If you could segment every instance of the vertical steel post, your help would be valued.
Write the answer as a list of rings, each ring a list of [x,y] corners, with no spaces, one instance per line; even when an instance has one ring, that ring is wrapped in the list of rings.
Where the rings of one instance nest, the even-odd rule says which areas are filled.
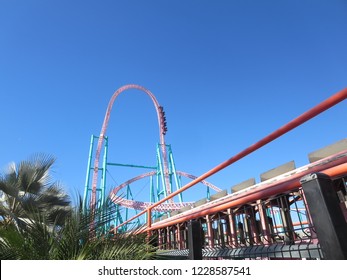
[[[208,236],[208,243],[209,247],[213,248],[214,246],[214,236],[213,232],[212,223],[211,219],[209,215],[206,215],[207,234]]]
[[[176,185],[176,190],[179,190],[181,187],[180,181],[179,181],[177,176],[175,164],[171,147],[171,145],[167,145],[168,147],[169,153],[169,157],[172,170],[172,174],[173,173]],[[183,201],[182,193],[181,192],[178,196],[179,198],[179,202],[182,203]]]
[[[236,226],[234,218],[234,215],[231,209],[227,209],[229,225],[230,232],[230,236],[229,245],[234,248],[235,247],[238,245],[237,232]]]
[[[243,224],[244,228],[245,240],[248,244],[246,245],[253,245],[254,242],[253,241],[251,228],[250,223],[250,218],[248,214],[247,215],[248,210],[247,212],[246,208],[243,217]]]
[[[87,197],[89,197],[89,187],[90,175],[92,159],[93,148],[94,144],[94,140],[95,136],[93,134],[91,137],[89,153],[87,168],[86,177],[84,194],[83,201],[83,211],[85,212],[87,209]]]
[[[218,245],[223,247],[224,249],[225,245],[225,233],[224,228],[221,217],[219,217],[218,221],[217,219],[217,224],[218,240]]]
[[[202,232],[200,222],[196,221],[189,221],[188,224],[188,240],[189,254],[188,256],[190,260],[202,260]]]
[[[268,217],[264,208],[265,206],[260,199],[257,202],[260,219],[261,228],[262,234],[261,240],[263,244],[269,244],[271,240],[270,226],[269,224]]]
[[[177,246],[176,246],[177,248],[175,249],[182,250],[181,241],[181,235],[180,226],[179,222],[176,226],[176,232],[177,238],[176,236],[177,242]]]
[[[147,227],[149,230],[152,226],[152,220],[151,213],[151,209],[147,209]],[[150,229],[147,233],[149,239],[151,237],[152,233],[152,232]]]
[[[154,189],[153,180],[153,176],[150,176],[150,194],[149,201],[150,203],[154,203],[155,202],[153,198],[154,194]]]
[[[158,248],[161,250],[165,248],[163,248],[162,235],[162,230],[160,229],[158,229]]]
[[[156,201],[154,202],[157,202],[161,200],[160,194],[161,196],[160,190],[159,183],[160,185],[159,178],[159,170],[157,166],[156,181]]]
[[[167,195],[166,185],[165,182],[164,173],[162,165],[161,157],[160,152],[160,147],[159,149],[160,144],[158,144],[157,149],[157,154],[158,164],[160,172],[159,171],[162,180],[162,184],[164,193],[164,197],[168,196]]]
[[[167,231],[166,229],[166,234],[167,236],[166,241],[167,249],[171,249],[171,230],[169,225],[167,228],[166,226]]]
[[[249,231],[250,229],[249,236],[250,240],[252,240],[251,243],[254,244],[254,243],[257,244],[260,242],[259,233],[257,227],[257,223],[256,219],[255,210],[253,206],[251,207],[246,209],[246,213],[248,217],[247,221],[249,225]]]
[[[287,245],[291,245],[294,244],[295,235],[294,234],[294,229],[290,211],[290,206],[288,194],[279,198],[280,206],[280,211],[279,213],[282,221],[282,225],[285,236],[285,240],[284,240]]]
[[[304,176],[300,181],[307,201],[311,216],[323,254],[324,258],[330,260],[342,260],[347,259],[347,225],[342,212],[337,195],[334,191],[332,181],[329,176],[321,173],[315,173]]]
[[[104,155],[103,159],[103,163],[102,178],[103,178],[101,186],[101,200],[102,206],[105,202],[106,197],[105,193],[106,183],[107,163],[108,147],[108,137],[105,136],[104,138],[105,140]]]
[[[306,197],[304,192],[302,188],[302,196],[306,211],[307,218],[309,223],[309,230],[311,237],[312,240],[314,244],[317,244],[318,240],[316,232],[313,229],[312,214],[311,216],[310,209],[309,210],[308,205]]]
[[[107,165],[108,145],[108,137],[106,136],[104,136],[105,143],[104,150],[103,163],[102,176],[101,189],[100,193],[101,193],[100,203],[101,213],[102,217],[106,217],[104,215],[104,211],[108,211],[108,208],[107,210],[105,205],[106,197],[106,193],[105,191],[106,187],[106,183]],[[104,231],[107,232],[107,227],[111,226],[108,223],[104,225]]]
[[[126,195],[126,199],[129,200],[131,195],[130,185],[128,183],[127,188]],[[125,220],[128,220],[129,210],[127,207],[125,210]],[[126,232],[128,228],[128,224],[126,224],[125,226],[125,230]]]
[[[183,238],[184,242],[183,246],[184,245],[183,249],[187,249],[189,248],[188,245],[188,224],[189,223],[185,222],[183,224],[184,229],[183,230]]]

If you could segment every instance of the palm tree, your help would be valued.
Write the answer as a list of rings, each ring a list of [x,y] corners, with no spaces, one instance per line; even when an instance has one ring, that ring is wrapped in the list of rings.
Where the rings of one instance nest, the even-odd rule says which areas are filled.
[[[12,224],[5,229],[0,227],[0,259],[29,259],[52,260],[136,260],[152,259],[155,258],[155,249],[148,241],[145,235],[138,235],[130,233],[118,234],[114,235],[106,234],[101,235],[99,230],[104,228],[105,224],[108,224],[114,213],[106,212],[97,210],[93,215],[98,217],[98,221],[93,229],[95,238],[90,238],[90,229],[91,213],[87,214],[82,211],[82,202],[78,207],[74,208],[66,218],[63,226],[54,228],[54,230],[48,230],[46,225],[45,216],[39,214],[32,220],[24,222],[27,226],[17,227]]]
[[[4,226],[15,223],[17,226],[24,221],[28,219],[32,220],[38,213],[45,216],[45,221],[52,224],[58,225],[62,225],[66,216],[70,211],[70,198],[62,189],[58,182],[53,182],[50,174],[50,170],[55,161],[54,157],[42,154],[37,154],[28,160],[22,161],[17,165],[14,163],[10,164],[6,173],[0,176],[0,218]]]
[[[155,249],[144,235],[138,235],[131,233],[118,234],[114,235],[105,234],[105,230],[114,218],[113,208],[109,207],[111,202],[107,201],[103,208],[96,209],[93,213],[83,210],[81,197],[78,206],[72,208],[68,197],[56,182],[52,182],[49,172],[55,160],[53,157],[40,154],[26,161],[22,161],[19,165],[11,164],[8,170],[0,179],[1,200],[0,205],[0,260],[10,259],[71,260],[93,259],[97,260],[118,259],[152,259],[155,255]],[[90,224],[92,216],[96,221],[91,228]]]

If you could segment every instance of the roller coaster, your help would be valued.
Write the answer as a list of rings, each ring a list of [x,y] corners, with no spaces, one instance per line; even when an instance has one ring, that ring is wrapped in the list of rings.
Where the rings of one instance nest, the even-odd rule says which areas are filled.
[[[167,127],[164,109],[149,90],[141,86],[132,84],[119,88],[112,96],[107,108],[100,134],[91,138],[83,203],[84,210],[92,211],[103,206],[107,198],[111,201],[116,213],[113,228],[114,233],[127,231],[146,232],[150,236],[154,236],[161,255],[185,259],[189,253],[189,228],[192,221],[199,224],[201,239],[200,243],[204,259],[325,259],[321,244],[317,235],[312,216],[303,188],[303,177],[316,173],[323,173],[330,178],[332,188],[338,199],[339,206],[344,216],[344,225],[347,221],[347,138],[309,154],[309,164],[296,168],[293,161],[261,174],[259,183],[253,178],[235,185],[228,190],[223,190],[208,182],[207,178],[248,155],[346,99],[347,89],[342,90],[224,162],[198,177],[176,169],[171,145],[164,143]],[[156,166],[148,166],[114,163],[108,161],[108,139],[106,133],[113,104],[118,96],[129,89],[141,90],[151,98],[157,114],[159,129],[159,141],[156,152]],[[114,187],[106,194],[106,179],[109,166],[152,169],[151,171],[141,174]],[[138,201],[132,196],[131,185],[145,178],[150,178],[150,202]],[[206,197],[192,202],[184,202],[183,193],[197,184],[202,184],[207,187]],[[186,184],[182,185],[182,176],[192,180]],[[144,221],[139,219],[145,215]],[[211,195],[210,190],[215,191]],[[132,210],[131,215],[128,209]]]
[[[113,188],[109,196],[110,199],[116,208],[115,226],[117,227],[123,220],[128,218],[129,213],[127,209],[132,209],[136,211],[145,209],[159,201],[161,197],[166,197],[172,193],[173,189],[179,190],[182,185],[182,177],[193,179],[198,178],[186,172],[176,170],[174,159],[171,146],[165,143],[165,135],[167,131],[165,112],[162,106],[160,106],[154,95],[147,89],[138,85],[126,85],[117,90],[113,95],[108,105],[101,131],[99,137],[92,135],[91,140],[83,204],[85,209],[89,203],[89,209],[93,209],[104,204],[106,199],[106,183],[107,171],[109,166],[120,166],[132,168],[137,168],[152,169],[152,171],[139,175]],[[121,93],[130,89],[136,89],[142,91],[150,97],[156,110],[159,128],[159,137],[160,141],[156,150],[157,165],[154,167],[131,164],[125,164],[113,163],[108,161],[108,138],[105,136],[114,102]],[[133,200],[131,184],[146,177],[150,177],[150,195],[151,201],[147,202]],[[193,205],[193,202],[184,202],[182,194],[180,194],[177,201],[170,199],[168,203],[161,204],[153,208],[156,213],[155,217],[159,217],[174,210]],[[209,188],[218,192],[222,190],[207,181],[203,180],[200,182],[207,187],[207,198],[210,194]],[[100,165],[100,156],[103,150],[102,168]],[[121,230],[126,231],[128,226],[126,224]],[[122,189],[126,189],[126,196],[123,195]],[[97,180],[101,171],[101,180]],[[137,225],[141,224],[140,220],[137,220]],[[95,147],[95,139],[97,139],[96,148]],[[122,212],[122,207],[127,210]],[[92,168],[92,160],[94,160],[94,164]]]

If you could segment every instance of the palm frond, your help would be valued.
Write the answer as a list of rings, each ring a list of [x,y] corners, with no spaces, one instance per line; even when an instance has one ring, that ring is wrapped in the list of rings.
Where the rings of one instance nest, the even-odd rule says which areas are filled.
[[[29,159],[22,161],[19,164],[17,175],[17,179],[19,184],[19,188],[23,191],[27,193],[31,193],[35,194],[39,192],[43,188],[47,187],[52,183],[50,174],[49,176],[49,171],[55,161],[55,157],[43,154],[36,154]]]
[[[38,154],[29,160],[23,161],[18,165],[11,165],[7,173],[0,177],[0,190],[1,194],[0,209],[0,255],[1,259],[32,259],[89,260],[98,259],[102,260],[113,259],[150,259],[155,257],[154,248],[144,235],[136,234],[135,228],[131,233],[115,234],[111,232],[111,225],[115,219],[116,207],[111,207],[112,203],[109,199],[105,203],[98,202],[98,206],[93,211],[83,209],[81,196],[79,198],[76,207],[72,208],[70,198],[64,191],[60,184],[52,181],[49,172],[55,160],[53,157]]]

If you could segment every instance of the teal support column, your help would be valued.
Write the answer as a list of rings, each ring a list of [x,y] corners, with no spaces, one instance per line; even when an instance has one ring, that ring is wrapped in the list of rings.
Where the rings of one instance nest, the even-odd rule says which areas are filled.
[[[90,191],[89,186],[90,176],[92,160],[92,156],[94,143],[95,136],[93,134],[91,137],[89,153],[87,168],[86,177],[84,194],[83,201],[83,212],[85,213],[87,209],[87,201],[89,194]]]
[[[154,199],[154,191],[153,178],[154,177],[150,176],[150,194],[149,201],[150,203],[154,203],[155,202]]]
[[[163,168],[161,159],[160,148],[160,144],[158,144],[157,149],[157,157],[158,161],[159,171],[162,183],[162,186],[164,193],[165,198],[167,195],[165,182]]]
[[[107,173],[107,168],[108,144],[108,137],[104,136],[105,143],[103,159],[102,179],[101,183],[100,198],[100,209],[102,209],[101,214],[102,212],[102,216],[105,216],[105,211],[107,211],[105,203],[106,201],[106,194],[105,189],[106,191],[106,187],[107,177],[106,179]],[[104,228],[105,232],[110,225],[109,224],[109,223],[107,224],[105,224]]]
[[[170,164],[172,169],[172,174],[173,174],[176,185],[176,190],[179,190],[181,188],[180,181],[179,181],[177,176],[175,164],[171,147],[171,145],[167,145],[169,153]],[[183,203],[183,196],[181,192],[178,196],[179,198],[179,202]]]
[[[130,185],[127,185],[126,199],[129,200],[131,196],[131,194]],[[126,222],[129,218],[128,216],[129,214],[129,210],[127,207],[125,210],[126,214],[125,212],[125,220]],[[128,224],[126,224],[125,226],[124,224],[125,230],[126,232],[128,228]]]

